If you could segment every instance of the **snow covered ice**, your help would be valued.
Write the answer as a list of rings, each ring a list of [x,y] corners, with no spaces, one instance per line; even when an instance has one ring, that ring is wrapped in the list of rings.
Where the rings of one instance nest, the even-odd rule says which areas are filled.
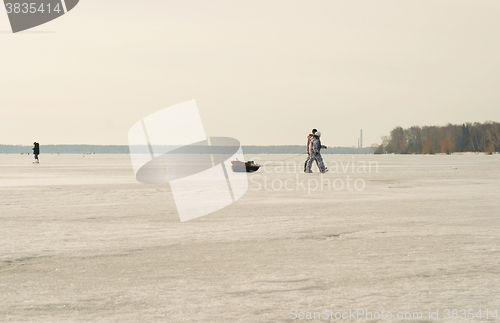
[[[0,321],[59,322],[63,321],[180,322],[291,322],[290,311],[348,310],[361,308],[376,311],[421,311],[427,313],[428,309],[498,309],[500,286],[500,201],[500,155],[457,154],[453,155],[322,155],[331,172],[321,175],[315,165],[312,174],[303,174],[303,155],[282,163],[290,155],[258,155],[245,157],[264,165],[258,172],[249,174],[249,189],[241,199],[224,209],[185,223],[179,221],[172,194],[168,185],[147,185],[136,182],[128,155],[40,155],[40,164],[32,165],[32,155],[0,155]],[[320,176],[329,180],[363,179],[364,189],[328,189],[326,181],[320,182]],[[319,186],[310,191],[297,188],[297,181],[318,180]],[[378,168],[362,173],[356,171],[360,161],[377,163]],[[357,167],[343,170],[341,166],[353,162]],[[334,161],[340,166],[334,172]]]

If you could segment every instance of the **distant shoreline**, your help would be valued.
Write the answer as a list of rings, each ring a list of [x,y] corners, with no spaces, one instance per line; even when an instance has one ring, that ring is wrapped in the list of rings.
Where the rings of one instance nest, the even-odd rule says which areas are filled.
[[[129,145],[45,145],[41,144],[40,146],[41,154],[96,154],[129,154]],[[274,145],[272,146],[242,146],[243,152],[246,154],[306,154],[306,145]],[[327,149],[322,150],[322,154],[373,154],[371,147],[362,148],[344,147],[330,147]],[[0,144],[0,154],[32,154],[32,146],[16,145],[4,145]]]

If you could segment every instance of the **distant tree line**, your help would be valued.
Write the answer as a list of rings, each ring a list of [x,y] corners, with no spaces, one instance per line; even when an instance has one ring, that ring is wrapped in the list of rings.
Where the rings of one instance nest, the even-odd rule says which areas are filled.
[[[401,154],[425,154],[444,153],[449,154],[455,152],[485,152],[490,154],[494,152],[500,152],[500,123],[489,121],[484,123],[465,123],[461,125],[455,125],[449,124],[445,126],[415,126],[405,129],[401,127],[396,127],[391,131],[389,136],[383,136],[381,145],[373,145],[374,154],[392,153]]]
[[[129,154],[129,145],[44,145],[41,142],[40,146],[41,154],[86,154],[90,153],[103,154]],[[242,146],[244,154],[306,154],[306,149],[305,145],[283,145],[281,146]],[[363,148],[339,147],[331,147],[321,152],[324,154],[372,154],[371,147]],[[32,153],[32,146],[12,145],[0,145],[0,153],[21,153],[25,154]],[[233,147],[221,147],[211,146],[210,151],[214,153],[234,153]],[[179,150],[178,153],[197,153],[204,152],[207,147],[195,147]],[[136,152],[149,153],[149,147],[145,146],[143,147],[136,147]]]

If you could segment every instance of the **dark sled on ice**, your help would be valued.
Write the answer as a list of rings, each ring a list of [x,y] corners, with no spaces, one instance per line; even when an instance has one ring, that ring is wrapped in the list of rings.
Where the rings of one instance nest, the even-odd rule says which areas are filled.
[[[256,164],[252,161],[243,162],[238,160],[236,161],[231,161],[232,165],[232,168],[233,172],[253,172],[257,171],[260,167],[262,165]]]

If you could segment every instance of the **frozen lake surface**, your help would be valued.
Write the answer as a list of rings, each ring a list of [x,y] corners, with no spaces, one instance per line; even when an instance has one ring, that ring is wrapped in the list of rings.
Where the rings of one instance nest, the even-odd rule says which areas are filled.
[[[425,321],[429,309],[438,310],[442,320],[445,309],[500,310],[500,155],[487,156],[480,154],[422,156],[418,155],[323,155],[332,172],[322,175],[301,173],[304,156],[276,155],[246,156],[266,166],[249,176],[249,190],[240,200],[224,209],[181,224],[169,185],[147,185],[136,182],[128,155],[41,155],[41,164],[32,164],[32,155],[0,155],[0,321],[64,322],[73,321],[110,322],[293,322],[291,312],[320,312],[325,309],[335,312],[363,309],[373,312],[423,312]],[[357,322],[372,321],[361,316]]]

